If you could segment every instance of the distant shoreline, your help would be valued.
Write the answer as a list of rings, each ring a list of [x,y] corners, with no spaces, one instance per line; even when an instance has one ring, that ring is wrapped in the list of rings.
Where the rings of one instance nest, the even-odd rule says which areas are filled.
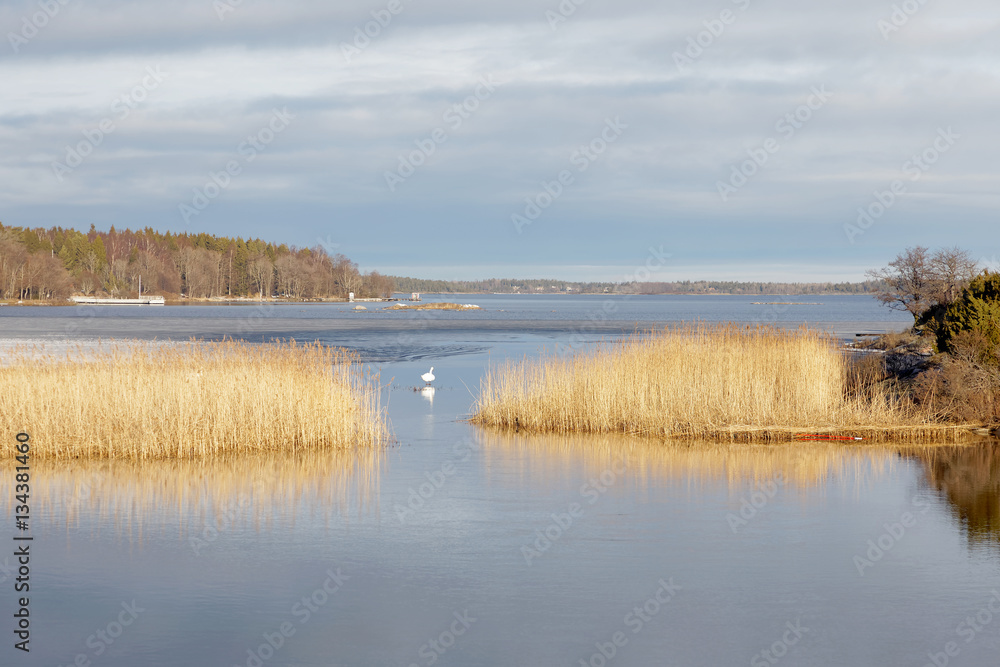
[[[261,299],[246,297],[218,298],[186,298],[166,297],[164,305],[171,306],[218,305],[237,305],[254,306],[262,304],[278,305],[283,304],[312,305],[343,304],[362,302],[385,302],[410,301],[402,297],[403,293],[393,298],[365,298],[352,301],[338,297],[310,298],[273,297]],[[763,294],[751,295],[728,292],[698,293],[614,293],[590,292],[547,292],[543,293],[517,292],[473,292],[431,292],[421,293],[422,297],[447,297],[451,295],[526,297],[560,297],[593,296],[630,298],[639,297],[712,297],[739,296],[750,298],[790,296],[785,294]],[[20,302],[12,301],[0,301],[0,307],[36,306],[92,306],[96,304],[78,303],[68,300],[29,300]],[[751,305],[824,305],[818,302],[755,301]],[[858,293],[830,292],[828,293],[812,293],[808,296],[824,297],[829,296],[846,296],[871,297],[871,294]],[[144,304],[121,304],[125,305],[146,305]]]

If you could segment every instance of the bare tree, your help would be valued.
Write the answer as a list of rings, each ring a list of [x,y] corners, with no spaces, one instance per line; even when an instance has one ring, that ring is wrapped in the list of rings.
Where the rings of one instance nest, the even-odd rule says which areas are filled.
[[[199,247],[186,247],[181,252],[181,261],[183,275],[189,297],[207,297],[220,295],[221,287],[221,255]]]
[[[27,252],[25,246],[15,239],[13,235],[6,232],[0,232],[0,295],[4,298],[12,298],[18,295],[19,287],[27,258]]]
[[[253,285],[257,287],[259,294],[259,298],[263,300],[264,294],[271,295],[273,280],[274,266],[265,254],[261,254],[250,261],[248,268],[249,276]]]
[[[342,254],[337,254],[333,259],[333,264],[332,273],[336,286],[341,292],[341,296],[346,296],[352,292],[359,292],[362,284],[362,280],[357,265]]]
[[[376,271],[372,271],[364,277],[365,289],[374,296],[381,298],[391,298],[394,291],[394,281],[389,277],[383,275]]]
[[[931,258],[931,269],[938,282],[938,292],[937,299],[939,303],[949,304],[957,298],[961,292],[979,272],[978,262],[972,258],[969,252],[956,247],[938,250]]]
[[[884,288],[875,294],[878,300],[888,307],[909,312],[916,321],[933,306],[950,304],[977,273],[977,263],[971,259],[968,252],[957,248],[945,249],[932,253],[924,246],[915,246],[904,251],[884,268],[866,272],[867,277],[884,283]]]
[[[309,277],[307,268],[304,262],[295,255],[289,254],[277,258],[274,265],[277,276],[277,283],[279,292],[299,299],[305,294]]]
[[[105,267],[104,284],[104,290],[117,297],[121,290],[127,288],[129,281],[128,279],[129,267],[127,260],[123,258],[119,258],[109,261]]]
[[[61,261],[49,252],[43,251],[32,254],[28,259],[28,265],[32,267],[33,283],[27,287],[34,291],[40,299],[58,299],[68,297],[72,290],[72,282],[71,277],[64,267]]]
[[[140,250],[137,254],[135,261],[130,264],[129,271],[132,289],[138,291],[140,277],[144,291],[164,290],[171,292],[179,292],[179,278],[172,264],[168,267],[163,261],[152,252],[145,250]]]
[[[98,278],[94,273],[84,270],[80,274],[77,280],[81,292],[86,295],[92,295],[94,292],[98,283]]]

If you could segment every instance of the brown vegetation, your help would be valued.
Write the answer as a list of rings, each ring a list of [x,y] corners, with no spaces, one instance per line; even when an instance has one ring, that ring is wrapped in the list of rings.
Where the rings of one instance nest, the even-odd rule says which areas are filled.
[[[100,232],[93,228],[86,234],[69,228],[27,229],[0,225],[0,299],[63,299],[72,293],[118,297],[137,296],[140,280],[144,294],[181,295],[191,298],[255,296],[260,299],[277,295],[293,298],[346,297],[352,292],[359,296],[390,297],[395,287],[391,279],[376,272],[361,275],[356,264],[341,254],[329,255],[322,246],[301,249],[252,239],[218,237],[206,234],[161,234],[150,229]]]
[[[688,325],[623,340],[573,357],[509,363],[489,369],[482,383],[472,422],[500,427],[552,433],[585,432],[737,440],[788,440],[797,431],[845,431],[870,439],[922,439],[950,433],[882,382],[882,374],[872,367],[857,365],[825,335],[804,329],[792,332],[768,327]]]
[[[136,459],[178,459],[262,452],[281,452],[290,455],[298,451],[329,448],[350,449],[378,447],[388,440],[387,424],[380,408],[377,377],[365,377],[352,353],[315,344],[278,343],[258,345],[229,341],[160,345],[139,342],[114,344],[57,358],[32,349],[16,349],[0,368],[0,431],[7,433],[28,432],[34,458],[65,459],[85,457]]]
[[[917,320],[924,314],[936,306],[948,306],[978,273],[978,266],[967,251],[956,248],[940,249],[931,253],[927,247],[917,246],[905,250],[884,268],[867,272],[868,277],[885,285],[876,294],[876,298],[890,308],[907,311]]]
[[[859,373],[865,373],[936,422],[956,424],[976,424],[993,428],[1000,423],[1000,368],[997,364],[995,346],[984,336],[974,331],[961,333],[955,337],[952,353],[934,353],[935,336],[926,330],[921,334],[910,331],[883,335],[859,345],[861,349],[878,351],[860,358],[854,363]]]

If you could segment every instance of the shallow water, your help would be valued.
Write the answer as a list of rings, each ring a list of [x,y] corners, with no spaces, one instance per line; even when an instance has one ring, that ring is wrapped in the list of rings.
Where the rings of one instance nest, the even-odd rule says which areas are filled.
[[[908,665],[925,665],[951,648],[953,665],[994,665],[1000,646],[1000,617],[988,608],[1000,584],[1000,457],[992,444],[932,449],[862,448],[816,443],[777,447],[661,443],[615,438],[500,435],[462,422],[487,362],[580,345],[634,329],[635,322],[701,318],[755,321],[749,301],[829,301],[825,298],[710,298],[680,309],[671,299],[624,300],[614,318],[584,330],[594,297],[535,297],[522,308],[516,298],[461,296],[447,299],[496,306],[484,314],[434,312],[428,319],[371,313],[358,316],[338,306],[282,306],[261,316],[249,338],[295,333],[350,344],[383,373],[390,418],[399,443],[381,456],[366,455],[346,464],[332,456],[133,466],[107,463],[36,467],[32,555],[32,652],[26,660],[5,644],[2,664],[69,665],[79,656],[95,665],[597,665]],[[146,337],[216,336],[250,320],[245,308],[163,308],[108,311],[67,333],[81,315],[52,309],[1,309],[0,326],[6,339],[45,339],[51,344],[116,331]],[[847,299],[809,314],[796,305],[781,323],[824,322],[837,335],[905,326],[862,298]],[[7,558],[0,558],[0,614],[11,621],[14,603]],[[5,537],[13,533],[11,471],[5,467],[0,485]],[[420,391],[419,375],[435,365],[435,391]]]

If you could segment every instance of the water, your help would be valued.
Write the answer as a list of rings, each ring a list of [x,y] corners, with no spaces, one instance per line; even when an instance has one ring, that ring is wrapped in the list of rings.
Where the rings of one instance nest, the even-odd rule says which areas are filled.
[[[946,659],[953,665],[994,665],[1000,644],[1000,584],[1000,458],[992,444],[934,449],[860,448],[820,443],[783,447],[665,444],[615,438],[502,436],[462,422],[488,362],[581,345],[647,325],[683,319],[769,321],[793,327],[806,320],[845,338],[859,332],[904,328],[906,323],[864,297],[679,297],[647,298],[462,296],[446,299],[480,304],[484,312],[383,313],[350,311],[343,306],[205,307],[101,309],[0,309],[1,334],[9,340],[45,340],[51,345],[112,334],[152,338],[218,337],[228,332],[259,340],[280,336],[351,345],[381,371],[397,445],[381,456],[343,462],[327,454],[300,458],[134,466],[104,463],[36,467],[32,575],[32,652],[27,659],[5,644],[2,664],[69,665],[80,656],[94,665],[756,665],[923,665]],[[1,481],[5,537],[13,533],[9,467]],[[11,620],[15,606],[8,571],[0,615]],[[434,364],[435,391],[419,391],[419,376]],[[823,302],[823,306],[752,306],[751,301]]]

